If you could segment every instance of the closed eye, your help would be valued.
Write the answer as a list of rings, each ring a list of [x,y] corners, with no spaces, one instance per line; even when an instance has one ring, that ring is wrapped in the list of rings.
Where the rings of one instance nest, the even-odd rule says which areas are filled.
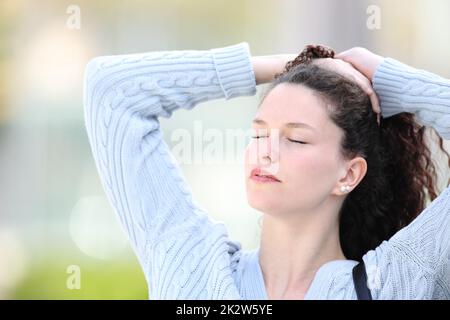
[[[308,144],[306,142],[300,141],[289,139],[288,139],[290,142],[302,144]]]
[[[307,144],[306,142],[300,141],[290,139],[286,139],[289,141],[295,143],[303,144]],[[266,138],[268,137],[266,136],[252,136],[251,138],[255,139]]]

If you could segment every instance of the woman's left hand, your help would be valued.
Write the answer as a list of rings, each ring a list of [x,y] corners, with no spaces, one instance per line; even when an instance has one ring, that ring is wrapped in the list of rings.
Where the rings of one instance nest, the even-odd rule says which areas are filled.
[[[363,74],[371,81],[372,81],[376,69],[383,61],[385,58],[372,52],[365,48],[359,47],[355,47],[335,55],[335,58],[343,60],[353,65],[354,69],[355,68]]]
[[[378,98],[372,86],[371,80],[365,75],[355,68],[351,63],[347,62],[342,59],[330,58],[314,59],[312,63],[338,73],[350,80],[355,82],[363,89],[365,93],[369,95],[371,102],[373,111],[377,114],[377,121],[380,125],[380,115],[381,111]]]

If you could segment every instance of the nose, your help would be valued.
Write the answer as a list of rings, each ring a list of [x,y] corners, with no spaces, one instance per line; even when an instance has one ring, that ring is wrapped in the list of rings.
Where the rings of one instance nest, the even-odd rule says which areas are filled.
[[[272,163],[272,159],[276,159],[275,158],[272,153],[273,147],[272,149],[273,142],[272,144],[271,138],[268,138],[258,142],[257,146],[258,164],[259,165],[266,166],[271,164]]]
[[[264,135],[266,138],[261,138],[256,140],[256,146],[255,150],[256,156],[255,155],[257,165],[266,166],[273,164],[278,163],[279,157],[279,133],[277,129],[271,129],[269,133]]]

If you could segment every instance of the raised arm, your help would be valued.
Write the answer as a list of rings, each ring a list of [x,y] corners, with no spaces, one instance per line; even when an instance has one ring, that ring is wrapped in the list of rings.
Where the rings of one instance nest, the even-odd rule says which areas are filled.
[[[350,63],[368,78],[372,80],[374,88],[380,100],[382,115],[388,117],[403,112],[411,113],[415,114],[417,121],[426,126],[434,128],[441,137],[445,139],[450,139],[450,80],[424,70],[414,68],[400,62],[392,58],[385,58],[375,54],[363,48],[352,48],[335,56]]]
[[[404,293],[398,292],[398,298],[415,298],[428,297],[434,299],[450,299],[450,187],[446,188],[412,223],[391,238],[385,248],[388,252],[386,260],[391,263],[391,267],[385,271],[385,281],[389,282],[389,278],[401,279],[401,277],[393,277],[393,273],[403,271],[405,283],[414,285],[416,292],[410,292],[408,297],[407,285]],[[426,126],[433,127],[442,138],[450,139],[450,81],[426,71],[412,68],[394,59],[386,58],[375,71],[374,78],[374,87],[380,98],[382,109],[385,117],[402,112],[414,113],[417,121]],[[391,286],[402,285],[399,283],[389,283],[385,284]],[[390,259],[390,254],[395,255],[395,260]]]
[[[450,299],[450,187],[447,187],[412,223],[395,234],[389,241],[385,241],[377,248],[368,252],[363,258],[366,265],[373,297],[377,299]],[[341,54],[342,58],[351,63],[372,80],[375,90],[379,97],[383,116],[388,117],[403,112],[414,113],[418,121],[427,126],[433,127],[442,138],[450,139],[450,80],[441,77],[426,71],[413,68],[391,58],[382,58],[362,48],[355,48]]]
[[[168,146],[163,140],[158,117],[169,117],[177,108],[191,109],[201,102],[221,98],[229,98],[255,94],[255,78],[250,60],[250,54],[247,42],[235,45],[206,51],[186,50],[97,57],[88,63],[85,73],[84,104],[86,128],[97,168],[106,194],[137,255],[149,284],[150,298],[223,299],[239,297],[233,282],[232,266],[239,254],[240,244],[229,240],[224,224],[211,220],[203,210],[193,201],[190,189]]]

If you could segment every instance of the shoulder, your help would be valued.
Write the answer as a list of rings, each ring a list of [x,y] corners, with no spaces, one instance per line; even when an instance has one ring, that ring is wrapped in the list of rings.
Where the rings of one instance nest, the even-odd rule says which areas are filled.
[[[359,262],[352,260],[335,260],[326,263],[319,268],[309,289],[305,299],[315,299],[322,300],[322,299],[329,300],[343,300],[356,299],[356,292],[354,288],[352,274],[353,267]]]

